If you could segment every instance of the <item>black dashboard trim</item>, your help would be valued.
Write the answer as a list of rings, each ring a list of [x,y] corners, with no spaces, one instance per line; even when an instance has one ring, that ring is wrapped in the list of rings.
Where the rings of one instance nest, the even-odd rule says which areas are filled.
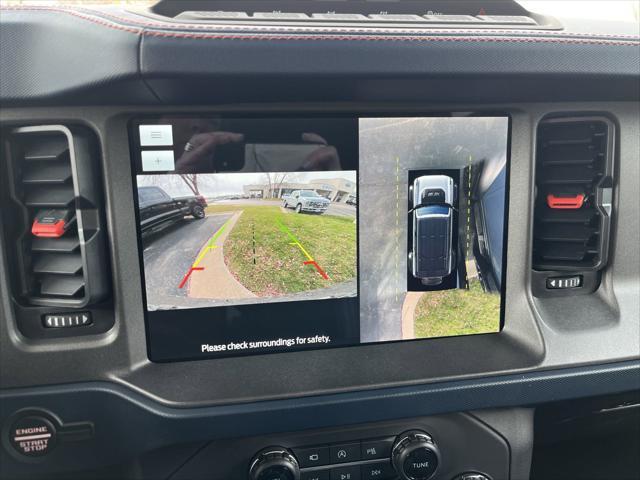
[[[478,379],[302,398],[196,408],[174,408],[117,383],[92,382],[33,388],[0,390],[1,424],[15,411],[28,407],[54,411],[63,423],[93,421],[96,433],[92,439],[74,443],[73,448],[57,448],[41,463],[27,465],[16,461],[2,449],[0,459],[9,475],[18,472],[25,474],[51,473],[51,464],[64,471],[94,468],[124,461],[155,449],[174,444],[354,424],[477,409],[517,406],[622,392],[640,389],[640,360],[603,365],[545,371],[522,375],[505,375]],[[127,424],[114,423],[112,418],[128,418]]]
[[[343,25],[327,28],[308,25],[291,26],[174,24],[115,9],[68,8],[40,6],[2,7],[2,29],[3,59],[0,98],[4,105],[72,104],[81,105],[239,102],[254,100],[240,97],[255,90],[241,78],[263,76],[260,101],[313,101],[339,95],[339,99],[358,98],[363,100],[388,99],[392,93],[432,102],[454,101],[471,102],[558,100],[609,100],[638,99],[636,66],[640,50],[640,37],[627,29],[618,34],[615,29],[597,24],[567,26],[563,32],[502,29],[480,30],[448,28],[380,28]],[[42,31],[52,42],[40,42],[26,55],[20,54],[34,31]],[[317,84],[301,93],[297,76],[313,75]],[[393,76],[406,84],[393,93],[385,82]],[[480,79],[491,80],[481,91],[475,87]],[[105,36],[104,28],[115,32]]]

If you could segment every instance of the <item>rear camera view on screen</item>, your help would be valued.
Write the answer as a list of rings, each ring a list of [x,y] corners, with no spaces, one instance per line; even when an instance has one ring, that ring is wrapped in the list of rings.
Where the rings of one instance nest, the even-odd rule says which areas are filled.
[[[138,182],[140,225],[143,237],[145,276],[148,310],[171,309],[284,301],[294,301],[357,296],[357,262],[355,190],[356,171],[326,172],[240,173],[194,174],[188,179],[180,175],[139,175]]]
[[[361,341],[366,342],[450,336],[496,332],[501,329],[501,300],[504,250],[503,245],[506,202],[508,118],[368,118],[360,120],[360,202],[368,206],[360,212],[361,292]]]
[[[281,118],[161,117],[131,122],[139,241],[150,359],[159,361],[312,349],[383,342],[499,332],[503,322],[508,170],[509,118],[476,116],[359,118],[355,117]]]

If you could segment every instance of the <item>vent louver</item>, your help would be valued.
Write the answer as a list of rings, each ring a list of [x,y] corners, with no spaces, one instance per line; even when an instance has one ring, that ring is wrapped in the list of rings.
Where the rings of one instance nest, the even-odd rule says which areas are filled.
[[[52,134],[22,136],[22,180],[24,195],[24,202],[29,211],[29,218],[34,219],[38,212],[53,209],[69,210],[71,218],[75,218],[74,192],[68,140],[63,133],[50,133]],[[69,299],[77,299],[83,296],[85,286],[77,225],[73,224],[59,238],[33,238],[31,246],[31,290],[33,295],[45,297],[57,297]],[[59,247],[57,243],[75,246],[67,249]]]
[[[92,147],[91,135],[87,130],[55,125],[51,126],[17,128],[10,133],[8,166],[10,174],[9,191],[21,214],[16,217],[14,236],[17,269],[20,277],[20,296],[32,305],[74,307],[82,307],[101,300],[107,294],[106,261],[101,215],[101,202],[95,176],[95,153]]]
[[[592,117],[556,118],[543,121],[538,127],[536,169],[536,196],[533,253],[533,269],[543,271],[595,271],[603,267],[607,260],[612,193],[613,124],[607,118]]]

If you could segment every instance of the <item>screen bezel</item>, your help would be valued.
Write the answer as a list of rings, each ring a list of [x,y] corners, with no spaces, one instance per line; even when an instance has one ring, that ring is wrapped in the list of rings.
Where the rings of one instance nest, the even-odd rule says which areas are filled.
[[[131,181],[133,196],[136,235],[141,276],[141,288],[145,329],[147,358],[154,363],[170,363],[184,361],[226,359],[237,359],[247,357],[259,357],[264,355],[287,354],[293,355],[297,353],[333,349],[354,348],[368,346],[418,342],[451,338],[460,338],[499,335],[503,330],[505,325],[508,265],[507,260],[509,231],[508,224],[510,205],[512,120],[511,114],[504,112],[424,112],[398,113],[392,112],[370,113],[321,112],[303,111],[290,113],[274,112],[261,112],[257,110],[249,112],[229,112],[221,111],[185,113],[149,114],[132,116],[127,123],[132,166]],[[461,117],[480,118],[507,118],[505,204],[503,241],[501,291],[499,329],[495,332],[437,337],[423,337],[419,338],[355,343],[308,348],[279,349],[270,351],[246,352],[239,354],[202,354],[195,356],[172,355],[164,353],[154,354],[153,343],[147,301],[143,252],[143,243],[140,225],[138,197],[137,192],[137,174],[135,165],[141,163],[139,137],[137,128],[141,123],[157,121],[161,118],[204,118],[219,117],[239,120],[243,119],[304,118],[316,118],[320,119],[345,118],[354,119],[358,128],[361,118],[457,118]],[[358,334],[360,329],[360,291],[361,287],[360,274],[360,207],[359,202],[356,210],[357,222],[356,238],[357,246],[357,297],[348,297],[356,300],[357,306]],[[298,302],[277,302],[258,306],[281,305],[288,303],[304,305],[327,300],[305,300]],[[245,307],[241,305],[236,307],[216,307],[184,309],[180,312],[208,311],[212,309]],[[357,156],[356,181],[359,186],[360,167],[359,146],[356,150]],[[357,136],[359,131],[356,127]]]

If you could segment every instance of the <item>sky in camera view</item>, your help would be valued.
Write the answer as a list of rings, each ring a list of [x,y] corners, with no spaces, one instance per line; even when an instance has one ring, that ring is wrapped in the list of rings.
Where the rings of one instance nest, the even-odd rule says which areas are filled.
[[[198,184],[201,193],[206,196],[217,196],[243,193],[243,186],[250,184],[268,184],[266,173],[230,173],[228,174],[198,174]],[[171,196],[184,196],[193,194],[186,184],[178,175],[140,175],[137,180],[138,186],[158,186],[162,188]],[[283,182],[306,183],[320,179],[331,179],[342,178],[356,183],[356,171],[343,171],[341,172],[296,172],[288,173]],[[277,181],[281,182],[282,174],[271,174],[278,176]]]

